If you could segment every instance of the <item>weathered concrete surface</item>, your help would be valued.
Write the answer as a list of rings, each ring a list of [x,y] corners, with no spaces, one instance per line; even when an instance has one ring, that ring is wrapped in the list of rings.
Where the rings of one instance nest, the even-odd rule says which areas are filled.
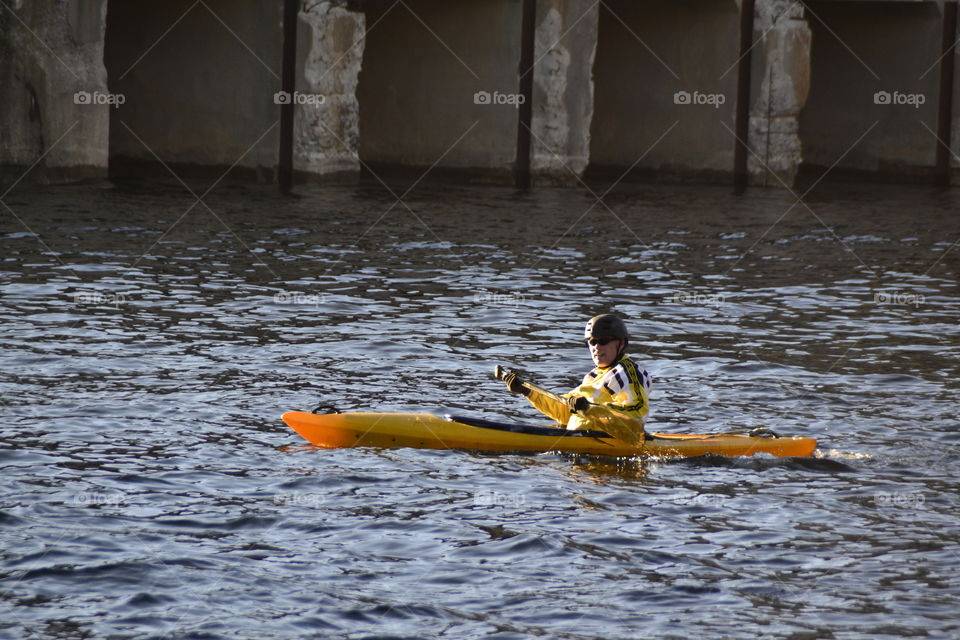
[[[752,184],[780,186],[792,186],[802,161],[802,146],[799,134],[799,119],[807,100],[810,84],[810,60],[811,32],[808,24],[803,18],[803,6],[793,0],[771,0],[757,3],[754,32],[755,40],[750,119],[748,166]]]
[[[280,70],[282,3],[253,0],[208,0],[196,4],[191,0],[171,0],[163,2],[120,2],[111,0],[108,16],[105,56],[112,91],[126,96],[126,102],[112,114],[110,141],[111,174],[166,172],[167,166],[180,172],[194,172],[198,167],[215,174],[233,166],[269,181],[272,177],[278,154],[279,108],[274,99],[280,85]]]
[[[592,74],[596,48],[599,4],[592,0],[538,0],[537,17],[533,102],[531,172],[535,184],[576,185],[589,163],[590,143],[590,126],[593,115],[594,86]]]
[[[7,183],[21,178],[27,168],[37,165],[29,179],[63,180],[111,174],[165,171],[167,166],[218,174],[233,165],[266,180],[272,179],[277,161],[282,2],[278,0],[170,0],[150,4],[125,0],[10,0],[0,7],[0,173]],[[484,180],[512,181],[517,141],[521,0],[317,1],[300,5],[297,91],[307,98],[296,105],[295,168],[300,176],[357,172],[362,165],[447,169]],[[531,168],[536,184],[576,184],[585,167],[618,176],[628,169],[652,179],[727,181],[732,175],[739,0],[604,0],[537,0]],[[936,2],[757,0],[748,153],[751,183],[791,187],[803,173],[850,173],[867,178],[928,178],[935,160],[942,16]],[[960,170],[960,79],[955,82],[951,157],[956,176]]]
[[[299,174],[318,175],[340,174],[359,171],[359,103],[357,99],[357,87],[364,51],[366,22],[364,13],[350,10],[331,1],[304,5],[299,13],[297,90],[306,95],[296,108],[294,138],[294,167]]]
[[[595,67],[595,98],[591,132],[591,169],[617,176],[628,169],[654,179],[686,178],[726,181],[731,180],[733,161],[739,18],[737,3],[733,0],[693,0],[681,3],[665,3],[652,0],[608,0],[600,10],[599,37]]]
[[[851,173],[861,177],[872,176],[928,177],[935,161],[935,142],[941,33],[940,11],[935,3],[880,3],[810,1],[806,17],[812,33],[810,95],[799,119],[804,165],[813,172]]]
[[[19,0],[0,8],[0,159],[0,176],[4,183],[19,180],[30,167],[35,166],[29,179],[58,181],[105,175],[107,168],[108,104],[95,104],[107,95],[106,71],[102,62],[106,0],[50,0],[46,2],[27,2]]]
[[[385,165],[458,170],[470,169],[473,176],[510,180],[516,155],[518,65],[520,49],[520,3],[514,0],[490,0],[453,3],[448,0],[409,0],[404,3],[366,2],[367,38],[358,91],[360,110],[360,158],[371,168]]]

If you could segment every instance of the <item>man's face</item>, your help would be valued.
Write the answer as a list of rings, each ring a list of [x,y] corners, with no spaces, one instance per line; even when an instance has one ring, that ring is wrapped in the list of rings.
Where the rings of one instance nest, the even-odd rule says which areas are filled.
[[[590,338],[587,342],[593,360],[596,366],[603,367],[608,367],[615,361],[616,357],[623,345],[623,341],[610,337],[602,337],[598,338]]]

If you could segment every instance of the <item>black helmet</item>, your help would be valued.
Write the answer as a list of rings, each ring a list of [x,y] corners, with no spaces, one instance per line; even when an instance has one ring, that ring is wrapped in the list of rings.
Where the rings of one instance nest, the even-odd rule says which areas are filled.
[[[584,341],[593,338],[612,337],[620,340],[629,341],[629,337],[626,326],[620,318],[611,314],[603,314],[594,317],[587,322],[584,332]]]

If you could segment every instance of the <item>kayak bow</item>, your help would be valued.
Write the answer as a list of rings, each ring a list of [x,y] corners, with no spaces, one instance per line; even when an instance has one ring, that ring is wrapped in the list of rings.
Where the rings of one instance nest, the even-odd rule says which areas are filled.
[[[392,448],[404,447],[490,451],[552,451],[613,456],[694,456],[708,454],[731,456],[749,456],[759,452],[779,456],[811,456],[817,445],[816,439],[803,437],[763,437],[740,434],[724,434],[702,435],[656,433],[634,447],[605,433],[594,431],[570,431],[558,428],[498,422],[460,416],[441,417],[431,414],[391,413],[344,413],[320,415],[301,411],[292,411],[282,414],[282,420],[311,444],[325,448],[337,448],[363,446]]]

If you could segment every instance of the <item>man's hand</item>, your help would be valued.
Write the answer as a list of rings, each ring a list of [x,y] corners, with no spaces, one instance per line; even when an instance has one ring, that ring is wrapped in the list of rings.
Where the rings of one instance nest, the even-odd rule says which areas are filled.
[[[571,396],[566,399],[566,401],[571,413],[578,413],[589,409],[591,403],[583,396]]]
[[[508,390],[513,393],[524,394],[525,389],[524,388],[521,381],[516,373],[512,371],[508,371],[502,378]]]

